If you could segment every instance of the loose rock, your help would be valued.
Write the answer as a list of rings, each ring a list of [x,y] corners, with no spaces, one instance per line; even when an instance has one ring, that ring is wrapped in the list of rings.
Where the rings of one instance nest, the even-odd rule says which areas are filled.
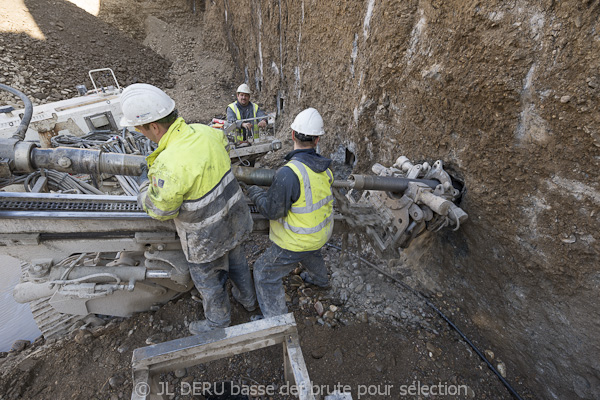
[[[26,348],[30,343],[30,341],[26,340],[16,340],[12,345],[9,352],[14,353],[16,353],[20,352]]]

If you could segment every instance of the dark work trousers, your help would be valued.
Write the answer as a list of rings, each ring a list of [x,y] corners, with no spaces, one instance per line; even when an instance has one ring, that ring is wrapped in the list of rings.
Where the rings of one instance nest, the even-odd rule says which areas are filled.
[[[197,289],[202,297],[204,312],[206,318],[212,327],[225,327],[229,326],[231,319],[230,313],[231,309],[229,298],[225,285],[228,277],[232,280],[234,298],[245,307],[251,307],[257,302],[252,278],[245,255],[243,245],[239,245],[221,257],[208,263],[189,263],[190,273]]]
[[[284,314],[288,312],[285,299],[285,290],[283,285],[282,278],[291,272],[299,261],[306,270],[307,270],[313,282],[317,285],[327,286],[329,280],[326,267],[320,250],[301,252],[295,252],[283,249],[272,242],[270,247],[257,259],[254,265],[254,277],[258,302],[264,317],[270,317]]]

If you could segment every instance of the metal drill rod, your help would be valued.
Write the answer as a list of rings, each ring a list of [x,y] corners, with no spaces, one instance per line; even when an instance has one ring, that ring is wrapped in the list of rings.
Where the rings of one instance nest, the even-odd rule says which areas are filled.
[[[270,186],[274,178],[276,170],[267,169],[246,167],[236,166],[232,166],[232,171],[234,175],[238,180],[247,184],[253,185],[264,186]]]
[[[402,193],[408,188],[408,182],[417,182],[422,183],[434,189],[440,182],[436,180],[414,179],[394,177],[371,176],[365,175],[350,175],[350,180],[335,180],[332,187],[361,190],[378,190]],[[247,184],[251,184],[261,186],[268,186],[272,183],[276,170],[264,169],[235,166],[231,168],[237,179]]]
[[[251,121],[258,120],[268,119],[268,116],[265,116],[261,117],[255,117],[243,119],[237,120],[231,123],[243,122],[247,122]]]
[[[142,172],[142,167],[146,165],[145,156],[116,153],[109,153],[98,150],[63,147],[49,149],[35,148],[31,151],[31,157],[32,163],[35,168],[46,168],[53,169],[64,172],[73,172],[93,174],[105,173],[109,174],[139,176]]]
[[[397,193],[402,193],[406,191],[410,182],[416,182],[424,184],[433,189],[434,189],[441,183],[436,180],[416,179],[393,177],[389,176],[355,175],[350,175],[350,179],[349,182],[352,182],[352,188],[358,190],[378,190]],[[339,181],[340,187],[344,187],[346,181]],[[334,181],[334,187],[336,187],[336,181]]]
[[[142,167],[146,165],[145,156],[115,153],[108,153],[97,150],[62,147],[49,149],[35,148],[31,150],[31,160],[34,168],[49,168],[64,172],[93,173],[105,173],[119,175],[139,176],[142,171]],[[333,187],[361,190],[379,190],[391,192],[402,193],[407,189],[409,182],[419,182],[433,188],[441,183],[436,180],[414,179],[405,178],[362,175],[351,175],[349,180],[337,180],[333,182]],[[233,166],[232,171],[237,179],[247,184],[262,186],[271,186],[276,170]]]

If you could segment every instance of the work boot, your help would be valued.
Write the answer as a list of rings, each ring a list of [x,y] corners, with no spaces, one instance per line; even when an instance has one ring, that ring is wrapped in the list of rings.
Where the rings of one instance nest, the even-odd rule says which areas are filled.
[[[232,295],[237,302],[243,306],[246,311],[251,312],[255,311],[256,309],[256,303],[255,303],[248,305],[244,304],[238,300],[240,295],[239,291],[236,287],[232,285]]]
[[[327,289],[331,288],[329,281],[324,285],[315,283],[312,276],[306,271],[305,271],[301,273],[300,272],[300,276],[305,283],[318,287],[318,288]]]
[[[255,311],[257,307],[256,306],[255,304],[254,304],[250,306],[242,305],[247,312],[251,312]]]
[[[219,327],[209,324],[211,323],[207,320],[206,319],[202,320],[192,321],[189,326],[189,330],[191,334],[195,335],[211,331],[217,329],[222,328],[226,328],[224,327]]]

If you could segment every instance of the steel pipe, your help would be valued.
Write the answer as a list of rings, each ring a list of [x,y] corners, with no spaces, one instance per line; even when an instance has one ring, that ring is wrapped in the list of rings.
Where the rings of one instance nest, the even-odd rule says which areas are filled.
[[[0,138],[0,159],[9,160],[11,174],[13,170],[27,172],[32,172],[36,169],[32,167],[30,159],[30,152],[35,146],[35,144],[30,142],[26,142],[14,137],[9,138]]]
[[[350,182],[353,182],[352,188],[358,190],[378,190],[397,193],[402,193],[406,191],[410,182],[416,182],[424,184],[433,189],[441,183],[436,180],[414,179],[397,177],[383,176],[359,175],[350,175]],[[336,182],[334,182],[334,187],[336,186]]]
[[[410,182],[420,182],[434,189],[440,182],[436,180],[413,179],[394,177],[371,176],[365,175],[350,175],[350,180],[335,180],[333,186],[339,188],[362,190],[379,190],[393,192],[405,192]],[[233,166],[232,170],[237,179],[247,184],[262,186],[269,186],[272,182],[276,171],[275,170]]]
[[[44,168],[54,169],[59,171],[95,174],[104,173],[116,175],[140,176],[146,163],[145,156],[116,153],[108,153],[98,150],[62,147],[48,149],[36,148],[30,149],[29,157],[31,161],[31,165],[33,169]],[[389,192],[402,193],[407,190],[409,182],[418,182],[434,188],[441,183],[436,180],[414,179],[384,176],[356,175],[351,175],[349,180],[337,180],[333,182],[333,187],[361,190],[380,190]],[[276,170],[233,166],[232,170],[236,178],[240,181],[250,185],[270,186],[275,176]],[[14,160],[20,165],[28,165],[22,160]],[[18,159],[27,158],[25,150]]]
[[[242,182],[252,185],[265,186],[270,186],[274,178],[276,170],[267,169],[244,167],[237,166],[233,166],[232,171],[237,179]]]
[[[98,150],[62,147],[48,149],[36,148],[31,151],[31,158],[33,166],[37,169],[42,168],[54,169],[63,172],[73,172],[95,174],[106,173],[106,174],[140,176],[142,172],[142,168],[146,165],[145,156],[116,153],[109,153]]]

